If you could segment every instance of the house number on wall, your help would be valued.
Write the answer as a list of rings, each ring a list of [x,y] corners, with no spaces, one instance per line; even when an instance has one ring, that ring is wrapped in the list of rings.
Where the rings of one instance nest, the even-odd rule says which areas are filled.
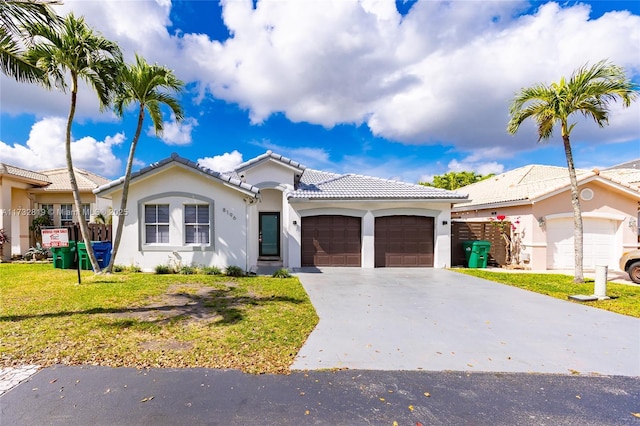
[[[227,209],[223,207],[222,210],[223,213],[225,213],[235,221],[236,219],[236,215],[235,217],[234,213]]]

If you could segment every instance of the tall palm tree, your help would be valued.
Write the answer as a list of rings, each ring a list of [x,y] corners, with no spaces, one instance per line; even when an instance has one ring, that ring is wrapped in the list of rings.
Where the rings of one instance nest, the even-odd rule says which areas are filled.
[[[49,89],[54,86],[66,92],[68,86],[65,78],[70,75],[71,97],[66,129],[66,161],[80,228],[94,271],[100,272],[100,268],[91,245],[87,223],[82,211],[80,195],[73,167],[71,151],[71,131],[76,108],[79,79],[84,80],[97,94],[102,110],[110,105],[111,98],[116,82],[116,78],[122,63],[122,55],[118,45],[95,32],[87,25],[82,17],[77,18],[72,14],[65,16],[61,28],[52,28],[40,23],[26,26],[27,30],[33,37],[33,43],[26,54],[26,58],[45,72],[46,78],[42,83]]]
[[[123,184],[121,203],[118,212],[126,212],[129,187],[135,152],[146,113],[148,112],[153,124],[156,135],[163,134],[163,121],[161,106],[165,105],[170,108],[177,121],[181,121],[184,116],[183,110],[177,99],[168,92],[179,93],[183,90],[184,83],[177,78],[170,69],[156,65],[150,65],[141,57],[136,54],[136,64],[124,66],[119,75],[118,90],[114,100],[114,108],[116,113],[122,117],[126,108],[132,104],[138,104],[138,118],[136,130],[130,147]],[[107,274],[112,271],[123,230],[124,218],[121,214],[118,218],[117,228],[113,244],[111,259],[106,269]]]
[[[530,117],[538,124],[538,142],[550,140],[555,124],[560,124],[562,138],[569,172],[571,187],[571,198],[574,214],[574,234],[575,260],[574,283],[584,283],[583,266],[583,225],[578,193],[578,186],[569,136],[577,123],[569,123],[570,116],[576,112],[593,119],[600,128],[608,124],[610,102],[621,99],[624,107],[628,107],[638,96],[638,86],[626,77],[624,69],[607,61],[601,61],[589,67],[588,63],[574,71],[568,80],[563,77],[550,85],[538,84],[528,88],[523,88],[516,95],[510,107],[510,120],[507,127],[507,133],[515,134],[523,122]]]
[[[43,72],[23,58],[24,48],[28,42],[28,35],[24,30],[25,25],[39,23],[51,26],[55,26],[60,23],[60,19],[54,12],[51,6],[61,4],[60,0],[0,0],[0,68],[4,74],[21,82],[36,82],[43,76]]]

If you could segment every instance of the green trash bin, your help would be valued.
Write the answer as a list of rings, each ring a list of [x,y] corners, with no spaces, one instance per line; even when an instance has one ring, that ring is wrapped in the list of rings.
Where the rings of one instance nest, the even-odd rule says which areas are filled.
[[[88,254],[85,243],[83,242],[78,242],[77,244],[78,256],[78,260],[80,267],[80,269],[87,270],[91,270],[92,268],[91,262],[90,262]]]
[[[53,256],[53,267],[61,269],[71,269],[75,267],[74,256],[75,258],[76,242],[74,241],[69,241],[69,246],[65,247],[51,247],[51,251]]]
[[[463,247],[465,252],[465,256],[467,261],[467,266],[470,268],[486,268],[488,260],[491,243],[489,241],[481,240],[475,241],[463,241]]]

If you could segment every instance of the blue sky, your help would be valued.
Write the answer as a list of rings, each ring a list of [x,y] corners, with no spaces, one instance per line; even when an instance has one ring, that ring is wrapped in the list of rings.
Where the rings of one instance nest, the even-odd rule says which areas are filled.
[[[473,170],[479,173],[501,173],[530,163],[566,166],[559,134],[547,144],[538,144],[533,123],[525,124],[515,137],[505,134],[509,103],[515,91],[538,82],[551,83],[584,64],[606,59],[624,67],[629,77],[640,83],[640,1],[426,1],[416,2],[365,0],[187,1],[153,0],[107,1],[68,0],[56,8],[61,15],[70,11],[83,16],[95,30],[119,44],[128,62],[138,53],[151,62],[169,66],[187,85],[180,99],[187,117],[179,126],[165,111],[165,134],[160,139],[147,130],[151,125],[148,117],[136,156],[136,169],[176,153],[217,170],[226,170],[269,149],[315,169],[355,173],[415,182],[450,171]],[[0,161],[35,170],[64,167],[64,126],[69,104],[69,95],[15,82],[1,76],[0,81]],[[74,165],[113,179],[122,175],[137,116],[132,110],[122,121],[109,112],[99,112],[94,94],[86,87],[81,87],[79,108],[73,130]],[[572,136],[576,166],[586,168],[605,167],[640,157],[640,101],[628,109],[614,103],[609,126],[602,129],[580,117]]]

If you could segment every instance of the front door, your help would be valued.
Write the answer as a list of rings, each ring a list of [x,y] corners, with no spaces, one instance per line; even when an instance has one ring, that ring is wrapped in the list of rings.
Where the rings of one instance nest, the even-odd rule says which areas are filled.
[[[259,212],[259,256],[264,257],[280,257],[280,212]]]

